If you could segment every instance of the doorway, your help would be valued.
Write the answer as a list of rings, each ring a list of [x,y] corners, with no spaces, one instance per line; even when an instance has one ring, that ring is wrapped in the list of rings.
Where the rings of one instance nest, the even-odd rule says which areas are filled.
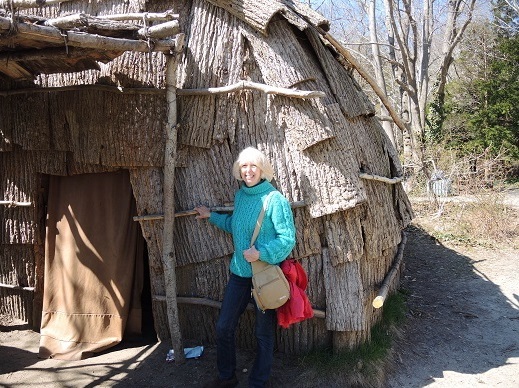
[[[39,358],[81,359],[115,346],[127,337],[145,334],[149,336],[153,327],[147,251],[140,227],[132,218],[136,213],[136,207],[127,170],[116,172],[78,175],[63,177],[51,176],[49,180],[47,207],[43,304]]]

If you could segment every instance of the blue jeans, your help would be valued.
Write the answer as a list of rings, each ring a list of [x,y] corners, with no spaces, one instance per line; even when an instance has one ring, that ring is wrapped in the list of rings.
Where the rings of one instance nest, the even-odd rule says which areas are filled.
[[[245,278],[232,274],[226,288],[216,328],[217,346],[217,365],[220,379],[230,379],[235,375],[236,367],[236,357],[235,334],[239,319],[251,299],[251,290],[252,282],[251,278]],[[275,310],[267,310],[263,312],[256,307],[255,332],[257,343],[257,348],[255,360],[249,376],[249,387],[264,387],[271,373],[275,340],[276,316]]]

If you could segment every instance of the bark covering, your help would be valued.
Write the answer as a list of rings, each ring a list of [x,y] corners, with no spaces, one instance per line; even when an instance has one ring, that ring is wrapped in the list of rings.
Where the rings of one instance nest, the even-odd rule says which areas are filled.
[[[270,86],[324,92],[325,97],[301,99],[244,89],[223,95],[178,95],[178,146],[175,151],[174,212],[183,212],[201,204],[211,207],[232,206],[239,184],[231,175],[232,164],[241,149],[252,145],[263,151],[272,162],[275,173],[274,185],[292,202],[304,202],[305,206],[294,210],[297,244],[291,256],[300,260],[309,277],[307,293],[314,308],[325,311],[325,319],[317,317],[277,332],[278,349],[291,353],[301,353],[320,346],[353,347],[369,339],[371,327],[381,316],[370,304],[391,265],[404,228],[412,218],[412,210],[401,184],[365,180],[358,176],[362,172],[391,178],[402,174],[397,155],[373,113],[373,108],[333,49],[324,44],[316,30],[293,12],[291,2],[275,2],[279,9],[268,8],[273,2],[243,2],[207,0],[146,2],[133,0],[126,2],[69,1],[59,8],[47,7],[43,13],[57,17],[65,13],[83,12],[98,15],[147,10],[156,12],[171,8],[180,13],[180,27],[187,37],[178,73],[178,88],[195,89],[226,86],[245,80]],[[33,85],[40,87],[61,86],[71,89],[30,91],[0,96],[0,158],[2,199],[34,202],[29,208],[4,208],[0,217],[0,238],[2,257],[0,277],[8,281],[18,272],[29,279],[35,271],[29,247],[37,246],[42,236],[41,208],[45,206],[40,194],[39,174],[66,175],[128,169],[139,216],[160,215],[164,213],[164,156],[166,116],[164,53],[126,53],[99,69],[70,74],[40,75]],[[178,295],[220,303],[229,273],[229,261],[234,250],[231,236],[190,215],[175,218],[173,235]],[[164,220],[139,220],[147,246],[155,328],[161,341],[169,337],[162,247]],[[178,309],[183,338],[214,342],[214,325],[218,312],[216,307],[181,302]],[[237,339],[239,346],[254,347],[252,312],[247,312],[241,321]],[[13,311],[24,306],[19,300],[17,306],[6,304]],[[99,89],[78,87],[86,84],[104,87]],[[22,250],[17,260],[11,249]],[[15,270],[6,269],[12,260]],[[240,3],[244,10],[230,7]],[[5,300],[16,298],[12,291]]]

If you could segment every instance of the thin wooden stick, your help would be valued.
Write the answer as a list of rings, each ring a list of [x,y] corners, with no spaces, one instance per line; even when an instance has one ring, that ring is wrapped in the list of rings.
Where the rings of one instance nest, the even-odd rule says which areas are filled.
[[[388,294],[389,288],[392,284],[395,277],[399,270],[401,262],[402,262],[403,254],[407,239],[406,233],[402,231],[402,239],[399,245],[395,260],[390,270],[387,274],[384,279],[381,287],[376,298],[372,302],[374,308],[378,308],[382,307]]]
[[[136,13],[120,14],[108,15],[96,16],[96,18],[101,19],[107,19],[116,21],[137,20],[157,21],[166,20],[179,19],[179,14],[175,14],[171,9],[162,13]]]
[[[360,173],[358,177],[369,180],[373,180],[380,181],[392,184],[395,184],[400,182],[403,181],[404,177],[397,177],[389,178],[372,174],[362,173]]]
[[[163,220],[164,216],[160,214],[153,214],[151,215],[134,216],[132,220],[136,221]],[[210,211],[219,212],[232,212],[235,208],[232,206],[227,206],[223,207],[214,207],[210,208]],[[184,211],[179,211],[175,213],[175,217],[180,217],[192,215],[196,215],[199,213],[194,210],[186,210]],[[291,208],[297,208],[306,206],[304,201],[297,201],[291,203]]]
[[[0,288],[6,288],[25,291],[34,292],[35,288],[36,287],[29,287],[17,286],[1,283],[0,284]]]
[[[321,98],[327,95],[321,91],[306,91],[272,86],[243,80],[227,86],[198,89],[182,89],[178,90],[178,95],[202,95],[221,94],[225,94],[247,89],[252,90],[256,90],[264,92],[267,94],[274,94],[297,98]]]
[[[16,207],[17,206],[25,207],[33,205],[32,204],[32,202],[27,202],[9,201],[0,201],[0,205],[4,205]]]

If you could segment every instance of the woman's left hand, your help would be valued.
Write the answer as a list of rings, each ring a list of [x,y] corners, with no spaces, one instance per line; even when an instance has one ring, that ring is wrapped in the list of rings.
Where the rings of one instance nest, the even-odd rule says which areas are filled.
[[[254,246],[242,252],[245,258],[248,262],[253,262],[259,260],[260,253]]]

